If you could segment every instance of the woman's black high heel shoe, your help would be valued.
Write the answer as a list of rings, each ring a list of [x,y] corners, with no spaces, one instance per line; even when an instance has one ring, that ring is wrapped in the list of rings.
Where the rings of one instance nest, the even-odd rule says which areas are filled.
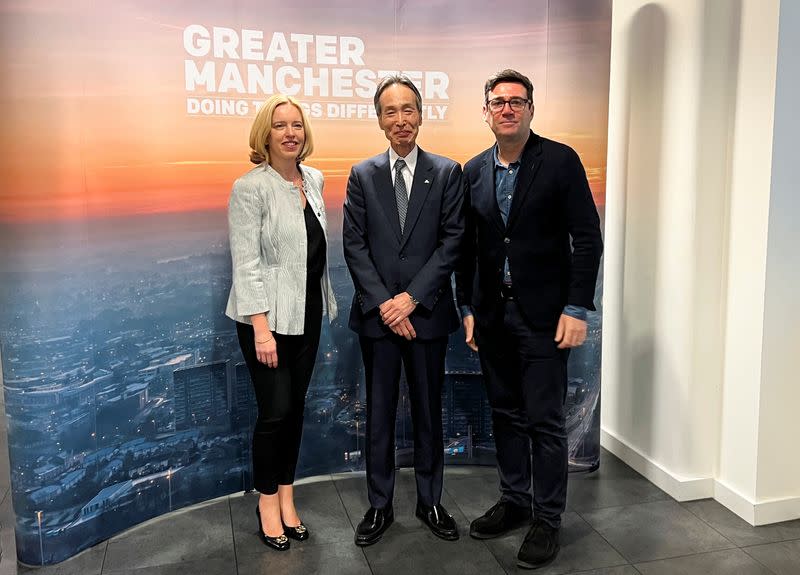
[[[298,526],[292,527],[288,526],[282,522],[285,533],[289,538],[294,539],[298,541],[303,541],[309,539],[309,532],[306,526],[302,522]]]
[[[287,551],[290,547],[290,541],[285,533],[275,537],[270,537],[263,532],[261,521],[260,509],[257,504],[256,509],[256,513],[258,520],[258,532],[262,543],[271,548],[280,551]]]

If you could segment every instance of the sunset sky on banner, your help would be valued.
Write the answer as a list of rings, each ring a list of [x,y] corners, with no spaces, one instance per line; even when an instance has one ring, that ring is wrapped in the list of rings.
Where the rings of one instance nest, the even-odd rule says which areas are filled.
[[[238,71],[247,86],[249,66],[274,72],[285,65],[318,78],[322,67],[327,75],[344,74],[344,91],[356,87],[352,79],[359,71],[399,70],[438,73],[438,91],[431,97],[418,144],[462,163],[492,143],[492,135],[480,116],[485,77],[502,68],[513,67],[530,76],[536,89],[535,132],[568,143],[581,154],[597,202],[604,205],[608,93],[609,7],[577,0],[435,1],[376,2],[372,0],[270,2],[266,1],[202,2],[0,1],[4,123],[0,145],[0,168],[4,176],[0,196],[0,220],[8,222],[43,221],[225,209],[232,181],[249,168],[247,141],[255,102],[265,99],[263,93],[220,92],[199,85],[187,90],[187,59],[199,70],[208,63],[218,85],[222,70]],[[340,209],[351,164],[386,149],[387,143],[374,118],[333,118],[331,114],[362,114],[371,107],[371,97],[333,95],[330,81],[297,98],[326,112],[312,121],[318,148],[308,162],[326,174],[326,202],[332,210]],[[230,30],[239,46],[194,57],[187,48],[185,30],[191,25]],[[242,115],[191,111],[192,101],[242,100],[248,111]],[[263,60],[276,32],[286,37],[293,62]],[[361,62],[342,62],[342,37],[362,42]],[[307,63],[300,62],[299,43],[288,41],[292,34],[306,38]],[[244,35],[249,37],[251,58],[243,58]]]

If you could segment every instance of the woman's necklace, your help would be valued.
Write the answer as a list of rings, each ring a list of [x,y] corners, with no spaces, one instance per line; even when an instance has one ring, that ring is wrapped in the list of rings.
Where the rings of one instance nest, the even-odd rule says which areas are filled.
[[[300,194],[301,206],[305,209],[307,201],[303,184],[304,181],[301,173],[298,172],[298,175],[291,180],[292,185],[296,187]]]

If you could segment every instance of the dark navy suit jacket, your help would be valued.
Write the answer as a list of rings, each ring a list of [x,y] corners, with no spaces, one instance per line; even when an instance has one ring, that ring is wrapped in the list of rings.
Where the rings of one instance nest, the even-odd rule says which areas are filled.
[[[456,273],[458,304],[472,306],[477,324],[486,326],[501,320],[498,304],[503,277],[504,260],[508,257],[515,297],[526,317],[537,330],[554,330],[565,305],[570,304],[594,310],[593,298],[603,246],[598,215],[580,159],[572,148],[531,132],[521,157],[521,163],[507,224],[503,223],[496,201],[493,146],[469,161],[464,168],[467,228],[464,243],[464,256]]]
[[[450,278],[456,265],[464,233],[462,168],[455,161],[419,150],[409,201],[404,233],[401,234],[396,200],[391,176],[388,151],[353,166],[348,180],[343,223],[343,250],[355,287],[355,292],[349,322],[350,327],[361,336],[381,337],[392,332],[380,320],[379,305],[403,291],[408,292],[420,303],[409,318],[419,339],[430,339],[445,336],[459,327]]]

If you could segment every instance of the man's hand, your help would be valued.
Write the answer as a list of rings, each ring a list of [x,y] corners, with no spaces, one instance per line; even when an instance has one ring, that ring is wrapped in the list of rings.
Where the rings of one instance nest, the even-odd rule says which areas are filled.
[[[405,318],[395,326],[391,327],[392,331],[396,334],[408,340],[412,340],[416,337],[416,333],[409,319]]]
[[[402,292],[390,300],[388,300],[379,307],[382,321],[391,328],[398,326],[402,322],[413,312],[416,306],[411,299],[411,295],[406,292]]]
[[[476,352],[478,351],[478,347],[474,339],[474,315],[465,315],[462,321],[464,329],[465,335],[465,342],[469,348]]]
[[[559,343],[558,348],[565,349],[577,347],[583,344],[586,338],[587,332],[587,322],[562,313],[559,320],[554,340]]]

